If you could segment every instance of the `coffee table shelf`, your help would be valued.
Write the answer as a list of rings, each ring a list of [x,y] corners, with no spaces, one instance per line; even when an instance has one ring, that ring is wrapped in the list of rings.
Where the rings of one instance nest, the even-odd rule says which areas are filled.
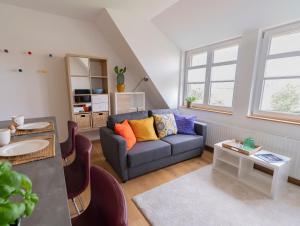
[[[266,153],[276,155],[285,161],[274,163],[269,163],[262,160],[253,155],[248,156],[231,150],[223,147],[222,148],[222,142],[215,144],[214,149],[213,169],[230,176],[235,178],[241,182],[261,192],[274,199],[277,198],[284,188],[287,182],[288,176],[290,158],[285,156],[279,155],[265,150],[261,150],[260,153]],[[262,172],[258,170],[254,169],[254,163],[265,167],[274,171],[273,176]]]
[[[223,173],[227,174],[228,176],[237,177],[238,175],[238,168],[229,164],[224,163],[226,162],[221,161],[219,162],[217,162],[215,166],[215,169],[222,172]]]
[[[239,159],[240,161],[239,157],[237,157],[233,155],[228,154],[225,152],[222,153],[218,156],[216,156],[217,159],[231,165],[235,167],[239,167]]]

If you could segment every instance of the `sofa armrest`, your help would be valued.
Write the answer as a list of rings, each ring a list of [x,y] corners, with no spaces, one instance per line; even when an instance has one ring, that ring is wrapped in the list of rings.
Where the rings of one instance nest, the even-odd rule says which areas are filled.
[[[110,129],[106,127],[102,127],[101,129],[100,127],[100,139],[103,152],[104,155],[107,160],[111,165],[116,172],[121,178],[123,182],[127,181],[128,179],[127,164],[127,156],[126,141],[121,136],[117,135]]]
[[[203,142],[204,146],[206,144],[207,132],[207,124],[202,122],[195,121],[194,127],[195,131],[198,135],[202,135],[203,137]]]

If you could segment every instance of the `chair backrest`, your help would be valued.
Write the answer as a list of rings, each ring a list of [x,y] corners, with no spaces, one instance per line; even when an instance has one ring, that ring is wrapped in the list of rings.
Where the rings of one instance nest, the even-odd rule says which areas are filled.
[[[93,219],[100,218],[102,223],[105,225],[122,226],[128,226],[128,220],[127,207],[126,200],[121,187],[114,177],[104,170],[96,166],[92,166],[90,171],[91,175],[91,201],[89,207],[88,207],[94,216],[93,215]]]
[[[83,191],[89,185],[90,181],[90,157],[92,148],[92,144],[90,140],[84,136],[79,134],[77,134],[75,138],[75,144],[76,156],[75,160],[72,164],[81,169],[80,170],[83,178],[82,185]]]
[[[78,129],[78,126],[76,122],[72,121],[68,121],[68,137],[67,141],[70,152],[70,153],[74,153],[72,152],[75,151],[75,137],[77,133]]]

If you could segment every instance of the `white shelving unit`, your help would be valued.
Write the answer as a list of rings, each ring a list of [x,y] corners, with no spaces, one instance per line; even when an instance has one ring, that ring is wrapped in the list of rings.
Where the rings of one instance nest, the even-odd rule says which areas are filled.
[[[145,109],[145,93],[143,92],[115,92],[117,93],[112,93],[112,100],[113,114],[120,114],[132,112],[144,111]]]
[[[80,132],[96,131],[98,128],[106,125],[108,115],[110,114],[110,103],[107,68],[107,59],[95,57],[70,54],[66,54],[66,61],[68,76],[68,83],[70,106],[71,118],[78,124]],[[97,90],[102,89],[102,93]],[[84,92],[79,94],[80,90]]]
[[[270,153],[276,155],[285,161],[274,163],[268,163],[260,159],[254,155],[248,156],[222,147],[222,142],[214,145],[214,150],[213,169],[230,176],[251,187],[261,192],[274,199],[277,198],[282,191],[284,189],[288,179],[288,175],[290,158],[267,151],[263,150],[259,153]],[[262,165],[262,166],[267,168],[273,170],[273,176],[269,175],[258,170],[254,169],[254,164]]]

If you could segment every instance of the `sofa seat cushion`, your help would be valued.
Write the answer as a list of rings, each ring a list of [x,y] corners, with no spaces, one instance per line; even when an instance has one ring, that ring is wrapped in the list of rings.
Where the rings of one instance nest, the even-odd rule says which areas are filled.
[[[163,158],[171,156],[171,145],[165,142],[158,140],[154,141],[150,141],[140,142],[136,143],[134,147],[130,150],[127,155],[128,165],[129,167],[133,167],[147,163],[153,161]]]
[[[181,153],[191,150],[199,148],[200,149],[203,145],[203,137],[198,135],[190,135],[176,134],[178,135],[174,135],[162,138],[161,140],[162,140],[170,144],[171,144],[172,150],[172,155],[180,154]]]

